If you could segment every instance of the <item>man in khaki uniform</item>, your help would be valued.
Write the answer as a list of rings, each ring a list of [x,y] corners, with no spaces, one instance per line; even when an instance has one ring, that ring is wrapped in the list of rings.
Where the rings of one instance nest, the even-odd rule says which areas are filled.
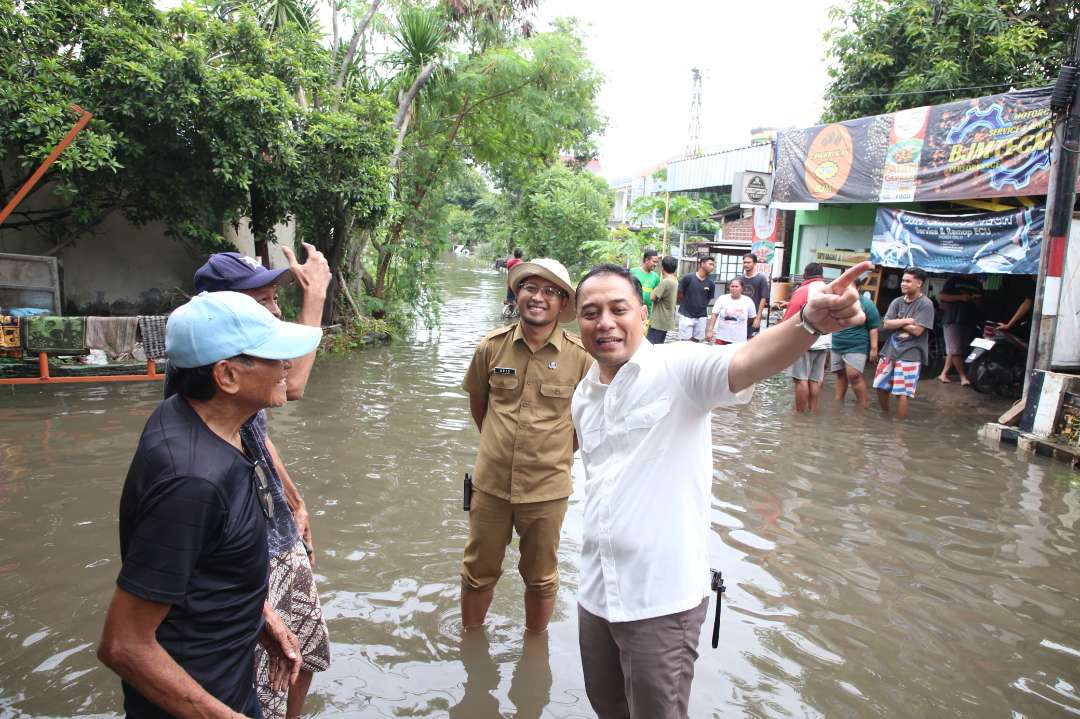
[[[559,328],[559,323],[575,319],[574,290],[564,265],[548,258],[518,264],[510,271],[509,285],[515,292],[520,321],[490,333],[479,343],[462,385],[470,396],[470,408],[482,438],[475,466],[470,517],[470,533],[462,571],[462,618],[465,629],[482,626],[502,569],[502,561],[515,529],[520,537],[520,571],[526,586],[524,599],[527,631],[538,633],[545,631],[552,614],[559,582],[557,551],[571,485],[571,464],[576,445],[569,407],[575,387],[593,363],[577,336]]]

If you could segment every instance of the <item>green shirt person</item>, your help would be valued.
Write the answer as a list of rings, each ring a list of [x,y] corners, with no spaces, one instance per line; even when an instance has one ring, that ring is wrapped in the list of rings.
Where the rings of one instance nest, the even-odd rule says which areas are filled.
[[[644,252],[641,266],[631,270],[631,274],[640,282],[642,287],[643,301],[651,317],[652,307],[651,291],[660,283],[660,275],[656,272],[656,268],[660,261],[659,253],[655,250],[647,248]]]

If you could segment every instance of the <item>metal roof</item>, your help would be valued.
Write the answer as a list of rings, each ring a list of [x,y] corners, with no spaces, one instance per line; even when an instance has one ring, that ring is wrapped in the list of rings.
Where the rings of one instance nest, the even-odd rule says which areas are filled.
[[[693,158],[673,161],[668,164],[667,177],[664,189],[671,191],[684,191],[731,185],[734,172],[751,170],[765,172],[770,172],[774,146],[770,143],[728,150]]]

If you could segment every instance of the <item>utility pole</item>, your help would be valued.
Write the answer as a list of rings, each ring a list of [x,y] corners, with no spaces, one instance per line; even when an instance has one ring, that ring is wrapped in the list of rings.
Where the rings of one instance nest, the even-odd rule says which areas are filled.
[[[702,98],[702,77],[699,68],[692,68],[692,76],[693,80],[688,139],[685,157],[696,157],[701,155],[701,120]]]
[[[1066,253],[1080,163],[1080,24],[1072,56],[1062,67],[1051,97],[1051,109],[1056,117],[1047,202],[1040,266],[1033,308],[1032,327],[1026,368],[1025,393],[1030,408],[1032,400],[1028,392],[1033,370],[1050,370],[1053,347],[1057,327],[1058,309]]]

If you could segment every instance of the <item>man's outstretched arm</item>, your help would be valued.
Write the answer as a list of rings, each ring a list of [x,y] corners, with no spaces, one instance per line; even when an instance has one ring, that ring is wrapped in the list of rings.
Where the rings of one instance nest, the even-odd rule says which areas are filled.
[[[775,326],[770,328],[740,346],[731,360],[728,372],[729,390],[738,392],[789,367],[800,355],[811,347],[817,338],[799,326],[800,318],[796,315]],[[864,262],[850,268],[830,284],[814,283],[822,289],[812,288],[803,311],[806,321],[825,334],[861,324],[865,318],[854,282],[859,275],[873,268],[872,262]]]

